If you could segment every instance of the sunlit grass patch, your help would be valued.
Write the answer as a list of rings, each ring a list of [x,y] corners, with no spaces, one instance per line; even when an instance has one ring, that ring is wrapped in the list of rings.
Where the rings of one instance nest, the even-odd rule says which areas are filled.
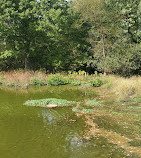
[[[75,104],[75,102],[73,101],[69,101],[65,99],[61,99],[51,98],[47,98],[49,99],[45,99],[33,100],[29,100],[24,103],[24,105],[32,106],[36,106],[45,107],[49,104],[56,104],[58,106],[62,106],[60,107],[65,106],[71,106]]]

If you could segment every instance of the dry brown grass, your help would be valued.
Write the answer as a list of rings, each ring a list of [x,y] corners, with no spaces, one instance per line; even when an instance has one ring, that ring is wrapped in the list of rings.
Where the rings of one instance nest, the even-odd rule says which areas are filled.
[[[137,97],[141,97],[141,77],[134,76],[134,77],[129,78],[125,78],[117,76],[110,75],[108,76],[103,79],[105,83],[106,84],[108,85],[109,83],[111,90],[112,88],[112,91],[118,95],[119,100],[127,101],[133,98]]]
[[[10,71],[2,73],[0,76],[1,77],[4,84],[12,83],[16,83],[21,85],[25,84],[29,84],[32,80],[36,78],[37,79],[46,80],[47,76],[44,72],[38,71],[35,72],[31,71],[26,71],[22,70],[20,71]]]

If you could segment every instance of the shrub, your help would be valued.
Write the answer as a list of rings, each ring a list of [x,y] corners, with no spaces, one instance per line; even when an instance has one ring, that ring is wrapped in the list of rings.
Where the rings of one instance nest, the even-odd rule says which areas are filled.
[[[90,81],[90,84],[95,87],[100,87],[103,83],[100,79],[96,78],[96,79]]]
[[[55,85],[53,86],[61,85],[65,85],[69,83],[69,80],[58,76],[53,76],[49,78],[48,81],[48,85]]]
[[[81,82],[76,80],[73,80],[69,83],[74,86],[81,85]]]
[[[46,83],[40,79],[36,79],[36,78],[32,80],[31,83],[33,85],[40,85],[41,86],[46,85]]]

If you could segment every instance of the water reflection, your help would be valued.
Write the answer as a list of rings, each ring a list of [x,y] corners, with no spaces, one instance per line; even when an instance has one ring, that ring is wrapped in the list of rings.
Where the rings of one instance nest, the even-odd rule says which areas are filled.
[[[41,117],[41,115],[43,119],[44,127],[48,125],[55,124],[57,124],[57,120],[58,121],[63,117],[66,115],[66,111],[63,107],[60,112],[59,109],[58,111],[56,107],[56,109],[44,109],[44,108],[40,111],[42,112],[38,114],[38,117]]]
[[[6,91],[0,90],[0,154],[2,158],[43,158],[109,158],[119,158],[124,157],[124,149],[119,148],[115,145],[108,143],[107,139],[103,138],[94,138],[94,140],[88,141],[81,139],[84,131],[85,131],[85,124],[83,119],[77,117],[71,110],[71,108],[62,108],[48,109],[37,107],[32,107],[24,106],[23,103],[27,100],[31,99],[54,98],[58,98],[65,99],[69,100],[82,101],[86,99],[92,99],[96,96],[94,92],[90,90],[89,91],[83,90],[77,88],[65,87],[37,87],[30,89],[26,90],[26,93],[22,92],[21,94],[17,89],[17,94],[13,91]],[[103,116],[98,115],[95,119],[95,123],[96,123],[101,127],[108,130],[112,129],[118,132],[123,131],[127,131],[117,126],[119,123],[115,121],[122,117],[117,117],[116,113],[113,115],[109,115],[109,117],[105,115]],[[100,110],[110,111],[111,109],[118,113],[121,111],[121,106],[111,105],[97,106],[95,112],[99,109]],[[128,106],[130,111],[134,114],[138,113],[140,109],[139,105],[133,108]],[[136,142],[132,141],[129,143],[135,146],[140,146],[140,141]],[[135,123],[139,126],[140,122],[137,120]],[[127,113],[126,109],[122,108],[124,112]],[[131,130],[131,136],[133,133]],[[120,122],[124,123],[123,121]]]

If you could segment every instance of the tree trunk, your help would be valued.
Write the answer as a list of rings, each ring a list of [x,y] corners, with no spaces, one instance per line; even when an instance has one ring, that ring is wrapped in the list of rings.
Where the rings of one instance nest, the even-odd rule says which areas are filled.
[[[102,41],[103,53],[103,57],[105,63],[106,56],[105,49],[104,38],[104,34],[102,34]],[[107,75],[106,70],[105,66],[103,70],[104,70],[104,76],[106,76]]]
[[[30,69],[29,64],[28,58],[26,56],[25,59],[25,71],[28,71]]]

